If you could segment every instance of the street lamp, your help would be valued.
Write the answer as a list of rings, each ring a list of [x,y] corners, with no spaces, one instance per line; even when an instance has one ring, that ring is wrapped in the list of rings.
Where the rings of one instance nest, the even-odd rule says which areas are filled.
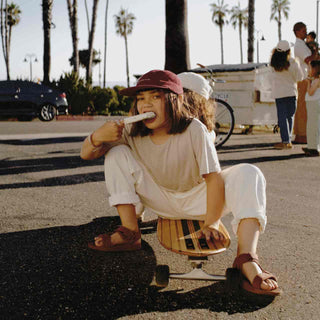
[[[36,55],[32,53],[33,54],[26,54],[25,59],[24,57],[24,62],[28,62],[29,59],[30,71],[30,81],[32,81],[32,62],[38,62]]]
[[[319,9],[318,11],[319,7],[319,0],[317,0],[316,9],[316,38],[318,42],[318,34],[319,36],[318,31],[318,25],[319,13]]]
[[[257,30],[257,40],[256,38],[257,44],[257,63],[259,63],[259,39],[260,41],[264,41],[266,40],[261,30]],[[260,37],[261,34],[261,39]]]

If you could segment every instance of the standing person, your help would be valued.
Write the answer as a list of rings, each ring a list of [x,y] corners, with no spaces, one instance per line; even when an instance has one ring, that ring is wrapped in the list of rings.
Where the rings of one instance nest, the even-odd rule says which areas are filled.
[[[290,56],[290,47],[289,42],[285,40],[280,40],[273,52],[270,64],[272,68],[272,93],[276,103],[278,120],[278,124],[280,128],[280,133],[282,142],[274,145],[275,149],[291,149],[292,145],[291,141],[294,115],[296,111],[297,82],[303,80],[303,73],[298,63]]]
[[[295,138],[294,143],[301,143],[305,144],[307,142],[306,133],[306,127],[307,115],[305,97],[307,89],[307,80],[303,80],[298,83],[298,92],[297,109],[294,122],[294,128]],[[301,67],[304,74],[304,79],[306,79],[308,72],[308,66],[309,62],[313,60],[313,56],[311,51],[308,47],[304,41],[307,35],[307,30],[306,26],[303,22],[299,22],[294,25],[293,31],[296,37],[296,41],[294,47],[294,53],[295,57],[299,62]]]
[[[132,113],[137,114],[148,112],[155,112],[155,118],[127,125],[122,122],[107,122],[85,139],[81,151],[81,158],[89,160],[105,155],[105,173],[107,189],[110,195],[109,202],[111,206],[115,206],[120,216],[122,225],[110,235],[106,234],[98,235],[88,247],[101,251],[124,251],[141,249],[141,236],[136,217],[135,204],[140,202],[146,207],[162,217],[171,218],[205,220],[201,233],[208,239],[213,238],[223,240],[224,236],[217,230],[223,214],[232,212],[234,217],[232,224],[234,232],[238,235],[238,248],[234,266],[242,275],[242,286],[245,290],[264,295],[276,295],[280,294],[276,277],[263,270],[259,264],[256,252],[260,233],[264,231],[266,223],[266,207],[265,178],[258,168],[249,164],[240,164],[221,171],[215,147],[206,127],[197,119],[190,117],[189,113],[183,106],[183,90],[180,79],[171,71],[153,70],[140,77],[136,86],[121,90],[121,94],[135,97]]]
[[[303,148],[303,150],[307,156],[319,156],[320,146],[320,61],[315,61],[310,62],[310,77],[308,80],[306,99],[307,114],[308,118],[307,125],[307,148]]]

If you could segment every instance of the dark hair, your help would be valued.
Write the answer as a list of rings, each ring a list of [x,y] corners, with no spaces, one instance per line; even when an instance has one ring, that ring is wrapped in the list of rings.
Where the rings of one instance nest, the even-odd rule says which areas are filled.
[[[289,59],[290,55],[290,50],[283,52],[279,51],[276,49],[274,49],[272,54],[271,59],[270,65],[274,68],[275,71],[279,71],[280,72],[284,70],[288,70],[288,69],[290,65]]]
[[[296,32],[301,30],[303,28],[307,26],[302,22],[297,22],[294,26],[293,30],[296,35]]]
[[[165,111],[169,118],[170,122],[170,128],[167,134],[174,134],[181,133],[187,129],[192,120],[192,118],[187,110],[184,108],[183,103],[180,103],[178,99],[178,95],[172,92],[161,89],[156,89],[157,91],[164,92],[165,100]],[[142,121],[131,124],[133,125],[130,132],[130,136],[146,136],[153,132],[152,130],[146,127]],[[133,106],[131,111],[132,115],[138,115],[137,104],[137,99],[135,98]],[[155,90],[154,88],[149,90]]]
[[[311,68],[316,70],[316,74],[315,77],[319,77],[320,75],[320,60],[313,60],[310,62]]]
[[[308,33],[308,36],[311,36],[315,41],[316,37],[316,33],[313,31],[312,31]]]
[[[190,116],[198,119],[207,127],[208,131],[214,130],[215,126],[214,113],[216,105],[213,99],[208,100],[199,94],[194,91],[184,88],[184,106],[186,110],[190,113]]]

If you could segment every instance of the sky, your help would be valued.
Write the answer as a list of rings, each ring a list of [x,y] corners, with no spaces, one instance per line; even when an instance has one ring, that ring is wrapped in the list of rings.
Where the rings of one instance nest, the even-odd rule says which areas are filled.
[[[114,15],[118,14],[121,8],[126,9],[135,16],[133,32],[128,37],[129,65],[131,84],[135,81],[134,75],[145,73],[153,69],[163,69],[165,62],[165,0],[109,0],[107,34],[106,77],[107,85],[126,84],[126,67],[124,39],[116,34],[115,29]],[[21,9],[21,21],[12,31],[10,62],[10,75],[12,80],[19,78],[26,79],[30,78],[30,54],[37,58],[37,62],[32,62],[32,74],[35,81],[43,78],[43,38],[41,0],[13,0]],[[196,68],[198,63],[206,65],[220,64],[221,60],[220,51],[220,39],[219,28],[212,21],[212,13],[210,5],[218,0],[187,0],[188,6],[188,21],[190,60],[191,68]],[[66,0],[54,0],[53,9],[53,22],[56,27],[51,32],[51,69],[50,76],[51,80],[58,80],[61,75],[72,70],[68,60],[72,54],[72,41]],[[259,42],[259,62],[268,62],[272,50],[278,42],[277,24],[274,20],[270,21],[271,8],[272,0],[255,0],[255,35],[259,40],[262,36],[266,39]],[[288,21],[283,17],[282,30],[282,38],[294,43],[295,39],[292,29],[295,22],[302,21],[307,25],[308,31],[316,30],[316,17],[317,0],[290,0],[290,9]],[[103,65],[105,14],[106,0],[99,1],[94,48],[101,53],[102,63],[95,66],[93,70],[93,80],[96,85],[103,83]],[[234,29],[231,24],[224,26],[224,64],[240,64],[240,50],[238,29]],[[88,45],[88,31],[84,0],[78,0],[79,38],[79,49],[86,49]],[[242,8],[248,7],[248,0],[224,0],[229,9],[239,3]],[[6,80],[6,69],[1,46],[0,55],[0,80]],[[247,29],[243,33],[243,46],[244,62],[247,62]],[[92,0],[87,0],[90,18],[91,20]],[[254,61],[257,61],[257,41],[255,41],[254,51]],[[82,68],[80,75],[85,77],[85,70]],[[23,61],[27,57],[28,62]]]

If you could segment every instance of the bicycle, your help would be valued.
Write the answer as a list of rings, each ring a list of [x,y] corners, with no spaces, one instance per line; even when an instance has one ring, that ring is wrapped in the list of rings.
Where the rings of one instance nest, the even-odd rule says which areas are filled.
[[[213,97],[216,103],[215,118],[215,131],[216,135],[215,146],[218,150],[230,137],[233,131],[235,123],[234,112],[231,106],[225,101],[219,98]],[[226,81],[219,79],[213,78],[213,73],[202,64],[196,64],[207,71],[210,75],[210,79],[209,83],[213,89],[215,83],[223,83]],[[216,92],[215,94],[217,97],[219,93]]]

